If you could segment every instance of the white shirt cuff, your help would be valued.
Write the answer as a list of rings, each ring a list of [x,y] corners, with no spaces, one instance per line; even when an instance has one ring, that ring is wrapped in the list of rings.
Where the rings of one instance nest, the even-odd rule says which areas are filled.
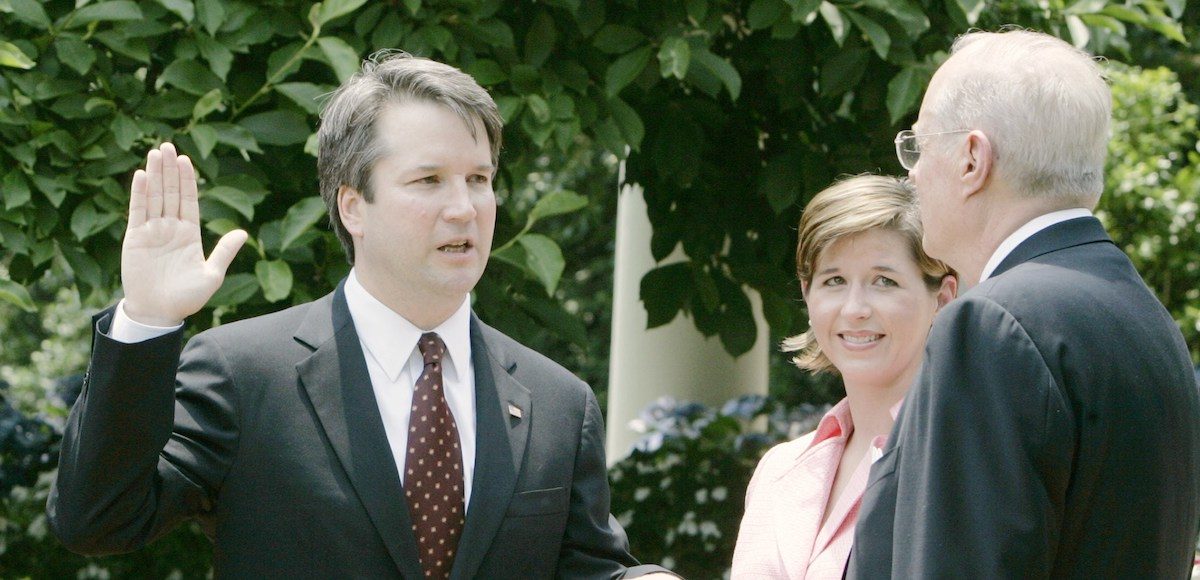
[[[119,342],[129,344],[141,342],[168,334],[181,328],[183,324],[167,327],[145,325],[133,320],[125,313],[123,298],[116,307],[108,335],[110,339]]]

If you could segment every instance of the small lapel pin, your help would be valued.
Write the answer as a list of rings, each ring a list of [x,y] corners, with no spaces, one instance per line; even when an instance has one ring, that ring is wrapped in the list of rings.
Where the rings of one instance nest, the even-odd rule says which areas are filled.
[[[521,409],[515,405],[510,403],[508,406],[508,411],[510,415],[518,419],[522,418],[523,414]]]

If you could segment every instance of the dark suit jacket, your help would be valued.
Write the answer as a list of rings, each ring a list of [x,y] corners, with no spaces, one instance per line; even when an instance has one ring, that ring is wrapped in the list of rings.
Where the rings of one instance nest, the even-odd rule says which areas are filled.
[[[863,502],[848,573],[849,578],[1184,578],[1190,575],[1200,497],[1200,403],[1187,349],[1176,325],[1095,218],[1080,218],[1054,225],[1018,245],[990,278],[952,302],[935,318],[919,377],[907,397],[881,459],[874,464]]]
[[[180,355],[181,332],[127,346],[104,336],[112,313],[98,315],[91,362],[83,391],[73,409],[64,435],[59,472],[47,506],[51,529],[75,552],[101,554],[135,550],[190,518],[197,518],[215,543],[214,568],[220,577],[421,577],[419,563],[402,486],[378,410],[358,337],[340,288],[324,298],[273,314],[221,326],[195,336]],[[471,336],[476,388],[477,452],[472,494],[452,578],[613,578],[635,565],[623,531],[610,515],[601,412],[590,388],[565,370],[472,317]],[[510,415],[508,405],[522,409],[522,417]]]

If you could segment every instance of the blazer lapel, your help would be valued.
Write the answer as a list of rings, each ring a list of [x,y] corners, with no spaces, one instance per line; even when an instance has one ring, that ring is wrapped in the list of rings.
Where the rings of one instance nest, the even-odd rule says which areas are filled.
[[[384,429],[359,340],[346,305],[343,289],[340,285],[334,293],[313,304],[307,317],[295,334],[295,339],[315,350],[311,355],[296,365],[299,377],[331,446],[402,575],[406,577],[420,577],[421,573],[416,543],[410,531],[411,522],[398,473]]]
[[[778,549],[789,578],[804,578],[813,553],[823,511],[841,455],[839,446],[831,439],[827,439],[801,453],[792,469],[784,473],[775,483],[776,508],[774,512]]]
[[[1083,244],[1098,242],[1112,242],[1099,220],[1093,217],[1080,217],[1057,223],[1037,232],[1021,243],[1001,261],[990,277],[997,276],[1021,263],[1031,260],[1047,253]]]
[[[473,578],[481,564],[503,519],[516,485],[528,438],[529,422],[534,411],[529,391],[510,375],[518,364],[502,346],[488,336],[498,332],[483,324],[472,314],[471,327],[472,360],[475,376],[476,412],[476,457],[470,504],[451,577],[457,579]]]

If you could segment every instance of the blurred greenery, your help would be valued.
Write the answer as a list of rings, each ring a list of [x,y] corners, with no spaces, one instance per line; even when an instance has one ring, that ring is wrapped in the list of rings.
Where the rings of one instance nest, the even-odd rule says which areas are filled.
[[[317,205],[313,132],[321,99],[375,49],[394,47],[461,66],[494,94],[507,123],[498,187],[497,253],[476,293],[474,308],[490,323],[569,367],[606,394],[617,164],[646,189],[656,259],[682,248],[687,261],[648,273],[641,297],[655,325],[684,315],[736,355],[752,348],[756,331],[743,286],[761,293],[771,342],[800,330],[804,316],[793,279],[794,226],[805,201],[841,173],[898,172],[891,136],[910,122],[923,89],[956,33],[1013,23],[1051,31],[1112,60],[1147,65],[1149,70],[1112,65],[1117,119],[1102,218],[1183,328],[1194,358],[1200,360],[1195,214],[1198,194],[1196,107],[1200,100],[1199,13],[1180,0],[683,0],[679,2],[442,0],[371,2],[356,0],[0,0],[0,349],[0,472],[6,493],[0,515],[0,577],[206,576],[210,547],[195,528],[183,528],[136,554],[92,560],[67,554],[46,532],[42,508],[71,389],[87,360],[89,314],[114,301],[119,289],[118,263],[129,177],[147,148],[170,139],[195,160],[201,176],[206,241],[237,226],[252,233],[218,296],[190,322],[193,330],[282,308],[327,293],[349,268]],[[639,521],[638,506],[617,483],[614,511],[628,516],[639,556],[696,560],[697,569],[721,570],[728,560],[705,560],[687,541],[653,544],[654,530],[676,529],[690,508],[684,496]],[[838,398],[838,381],[803,376],[776,353],[772,355],[772,394],[787,409]],[[733,468],[715,471],[732,499],[744,486]],[[753,466],[759,447],[738,447],[729,465]],[[696,444],[695,454],[711,453],[715,444]],[[726,522],[721,542],[733,542]]]

